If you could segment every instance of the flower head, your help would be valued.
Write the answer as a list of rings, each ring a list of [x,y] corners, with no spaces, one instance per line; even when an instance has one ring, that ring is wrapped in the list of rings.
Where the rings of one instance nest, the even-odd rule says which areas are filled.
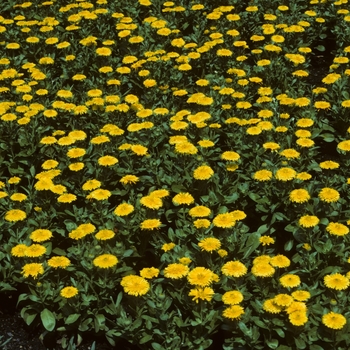
[[[221,243],[219,239],[213,237],[209,237],[202,239],[198,244],[198,246],[203,250],[211,253],[212,252],[219,249],[221,247]]]
[[[93,260],[93,264],[98,267],[106,269],[114,266],[118,263],[118,261],[117,257],[111,254],[104,254],[97,257]]]
[[[213,289],[209,287],[205,287],[203,288],[199,288],[191,289],[188,295],[194,297],[191,299],[197,303],[198,303],[199,298],[201,300],[211,301],[214,295],[215,294]]]
[[[61,289],[60,294],[63,298],[67,298],[65,299],[71,298],[77,295],[78,294],[78,290],[77,288],[72,286],[67,286],[69,287],[63,287],[65,288]]]
[[[136,296],[140,296],[144,295],[149,291],[150,287],[149,283],[148,282],[145,278],[138,276],[134,275],[130,275],[122,278],[121,283],[120,283],[126,293],[130,295]]]
[[[188,281],[190,284],[198,286],[203,287],[210,285],[213,281],[213,272],[210,270],[206,268],[202,267],[196,267],[188,273],[187,277]]]
[[[247,268],[244,264],[239,261],[229,261],[222,266],[221,271],[225,276],[235,277],[239,277],[244,276],[247,272]]]
[[[322,316],[322,323],[329,328],[336,330],[338,330],[342,329],[347,322],[346,318],[342,315],[338,313],[332,312],[330,312]]]
[[[35,279],[37,278],[39,274],[43,274],[44,273],[44,269],[42,264],[40,263],[31,263],[24,265],[22,269],[22,273],[25,278],[31,276]]]
[[[345,276],[344,276],[339,273],[337,273],[330,275],[326,275],[324,278],[324,283],[326,286],[326,287],[337,290],[344,290],[348,288],[350,284],[349,279]]]

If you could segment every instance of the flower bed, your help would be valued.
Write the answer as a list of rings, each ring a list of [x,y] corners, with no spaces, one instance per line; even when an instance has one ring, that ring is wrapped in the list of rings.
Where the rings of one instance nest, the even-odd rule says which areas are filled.
[[[112,345],[122,338],[146,349],[208,349],[217,330],[224,330],[224,349],[306,349],[349,348],[349,317],[347,289],[349,285],[349,151],[349,91],[350,16],[347,1],[299,0],[285,6],[278,1],[177,2],[152,0],[122,1],[97,0],[93,3],[78,1],[62,6],[59,1],[0,3],[1,50],[4,54],[0,61],[0,204],[1,208],[0,289],[6,293],[21,288],[18,305],[26,324],[42,324],[43,336],[61,336],[63,348],[70,346],[67,339],[80,339],[86,332],[103,334]]]

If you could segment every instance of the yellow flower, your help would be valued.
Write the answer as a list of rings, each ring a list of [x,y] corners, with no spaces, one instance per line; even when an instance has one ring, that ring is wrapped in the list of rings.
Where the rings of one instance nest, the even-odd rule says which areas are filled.
[[[222,266],[221,271],[225,276],[238,277],[244,276],[247,272],[247,267],[242,263],[238,261],[229,261]]]
[[[86,154],[86,153],[85,149],[79,148],[73,148],[71,149],[67,152],[67,156],[70,158],[77,158],[81,157]]]
[[[98,164],[102,166],[112,166],[118,163],[118,159],[112,156],[106,155],[107,156],[103,156],[99,158],[98,159]]]
[[[65,298],[71,298],[77,295],[78,293],[78,289],[76,287],[68,286],[69,287],[65,287],[60,291],[60,295]]]
[[[188,154],[192,155],[198,153],[198,149],[191,143],[187,141],[179,143],[176,143],[175,147],[175,151],[178,153],[183,154]]]
[[[63,203],[70,203],[76,200],[77,198],[74,194],[70,194],[69,193],[61,195],[57,198],[57,200],[58,202]]]
[[[294,169],[285,167],[278,170],[275,175],[276,179],[284,182],[289,181],[294,179],[297,173]]]
[[[150,286],[148,282],[145,278],[138,276],[134,275],[131,275],[123,277],[120,283],[126,293],[130,295],[137,296],[141,296],[147,294],[150,288]]]
[[[161,221],[158,219],[147,219],[143,221],[140,226],[142,230],[151,230],[158,229],[161,225]]]
[[[159,273],[159,269],[152,267],[150,268],[143,268],[140,272],[140,276],[146,279],[150,279],[154,277],[158,277]]]
[[[346,152],[350,151],[350,140],[343,140],[345,141],[341,141],[337,146],[337,148],[341,150]]]
[[[204,206],[197,206],[189,210],[189,215],[192,217],[205,217],[210,215],[211,210],[208,208]]]
[[[126,216],[133,212],[134,210],[134,206],[130,204],[126,203],[122,203],[115,208],[114,213],[115,215],[120,216]]]
[[[211,237],[209,237],[202,239],[198,244],[198,246],[203,250],[210,252],[217,250],[221,247],[221,243],[219,239]]]
[[[278,306],[287,307],[293,302],[293,298],[290,295],[286,294],[279,294],[274,297],[274,301]]]
[[[115,234],[112,230],[104,229],[99,231],[98,231],[96,235],[95,236],[96,239],[101,240],[107,240],[112,238],[116,235]]]
[[[137,176],[133,175],[127,175],[123,176],[120,180],[121,183],[125,185],[130,184],[134,184],[138,182],[139,180],[139,178]]]
[[[266,278],[264,277],[272,277],[272,276],[275,272],[275,270],[270,264],[266,263],[258,263],[254,264],[251,270],[251,271],[254,276]]]
[[[213,170],[210,166],[204,165],[202,166],[200,166],[194,170],[193,175],[193,177],[197,180],[206,180],[210,178],[214,175],[214,171]]]
[[[101,182],[97,180],[93,179],[94,180],[89,180],[84,183],[82,187],[83,190],[86,191],[94,190],[100,187],[101,186]]]
[[[308,291],[298,290],[299,291],[295,291],[291,294],[294,299],[298,301],[304,301],[308,300],[311,296],[311,295]]]
[[[268,170],[264,169],[258,171],[253,174],[253,179],[254,179],[258,181],[267,181],[271,180],[272,176],[272,172]]]
[[[230,228],[236,225],[236,220],[233,215],[232,213],[221,213],[223,214],[218,214],[213,220],[214,227],[215,226],[223,228]]]
[[[329,203],[338,201],[340,197],[340,195],[338,191],[334,189],[326,187],[321,190],[318,196],[323,201]]]
[[[49,266],[56,269],[59,268],[67,268],[71,263],[71,262],[67,257],[61,256],[57,256],[50,258],[47,262],[48,266]]]
[[[24,265],[22,269],[22,273],[25,278],[31,276],[35,279],[37,278],[39,274],[43,274],[44,273],[44,269],[42,263],[30,263],[25,265]]]
[[[264,302],[263,305],[263,309],[268,312],[274,314],[280,313],[283,309],[284,308],[276,304],[274,298],[273,299],[269,299]]]
[[[231,305],[230,307],[226,308],[223,312],[223,316],[232,320],[240,319],[240,318],[244,313],[244,308],[238,305]]]
[[[275,257],[271,258],[269,263],[274,267],[284,268],[290,266],[290,261],[286,256],[282,255],[276,255]]]
[[[210,221],[207,219],[198,219],[196,220],[195,220],[193,224],[194,224],[194,225],[197,229],[204,228],[208,228],[210,225]]]
[[[11,255],[17,257],[23,257],[27,256],[26,254],[27,246],[24,244],[19,244],[15,246],[11,249]]]
[[[184,265],[186,264],[178,263],[172,263],[174,264],[169,264],[164,270],[164,276],[167,278],[175,279],[179,279],[186,276],[188,274],[189,270],[188,266]]]
[[[205,288],[199,288],[191,289],[188,295],[194,297],[191,299],[197,303],[199,299],[209,301],[211,301],[214,295],[215,294],[213,289],[208,287],[203,287]]]
[[[333,235],[342,236],[347,235],[349,232],[349,228],[346,226],[340,223],[331,222],[327,225],[326,230],[326,231]]]
[[[305,311],[295,311],[289,314],[289,320],[293,326],[301,326],[305,324],[308,320],[308,318]]]
[[[188,205],[194,203],[194,199],[192,195],[189,193],[178,193],[178,194],[174,196],[172,200],[174,204],[179,205],[183,204]]]
[[[234,305],[238,304],[243,301],[243,297],[242,293],[237,290],[234,290],[226,292],[222,295],[222,300],[224,304],[229,305]]]
[[[112,50],[110,48],[106,47],[102,47],[97,49],[96,48],[96,53],[100,56],[110,56],[112,54]]]
[[[299,225],[306,228],[312,227],[317,226],[320,220],[316,216],[304,215],[299,220]]]
[[[34,230],[30,235],[30,239],[31,239],[35,242],[41,242],[49,240],[52,236],[52,232],[50,230],[46,229],[36,229],[38,230]]]
[[[133,151],[136,155],[141,156],[147,155],[147,151],[148,151],[147,147],[137,144],[136,145],[132,145],[131,147],[131,151]]]
[[[275,241],[272,237],[268,236],[261,236],[259,239],[260,242],[263,246],[273,244],[275,243]]]
[[[163,202],[162,199],[151,195],[147,195],[149,196],[145,196],[140,199],[140,203],[144,206],[151,209],[158,209],[162,207],[163,206]]]
[[[105,200],[106,200],[111,196],[111,192],[107,190],[101,189],[97,189],[93,191],[87,196],[85,197],[88,199]]]
[[[327,326],[327,327],[335,330],[339,330],[342,329],[347,322],[346,318],[342,315],[338,313],[332,312],[330,312],[322,316],[322,323]]]
[[[292,191],[291,190],[289,197],[290,201],[296,203],[302,203],[306,202],[311,198],[310,195],[307,190],[303,189],[296,189]]]
[[[189,283],[196,286],[205,287],[209,285],[213,282],[213,272],[210,270],[204,267],[196,267],[188,273],[187,278]]]
[[[21,210],[17,209],[13,209],[8,211],[7,211],[5,215],[5,219],[6,221],[15,222],[24,220],[27,216],[25,212]]]
[[[69,169],[72,171],[79,171],[83,169],[84,167],[84,163],[80,162],[76,162],[78,163],[73,163],[69,165]]]
[[[14,201],[18,201],[21,202],[27,199],[27,196],[25,194],[19,193],[15,193],[11,195],[10,199]]]
[[[287,274],[287,275],[282,276],[279,280],[282,286],[286,288],[291,288],[299,286],[301,282],[299,276],[291,274]]]
[[[115,266],[118,262],[118,261],[117,257],[111,254],[104,254],[97,257],[93,260],[93,264],[98,267],[106,269]]]
[[[236,160],[240,159],[240,155],[237,153],[233,151],[227,151],[225,152],[221,155],[222,160],[223,159],[229,161],[238,161]]]

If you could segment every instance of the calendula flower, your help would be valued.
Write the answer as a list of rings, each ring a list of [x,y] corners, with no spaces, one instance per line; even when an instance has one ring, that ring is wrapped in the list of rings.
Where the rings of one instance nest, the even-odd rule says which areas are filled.
[[[232,320],[236,320],[241,318],[240,317],[244,314],[244,308],[238,305],[231,305],[230,307],[226,308],[223,312],[223,316]]]
[[[118,159],[112,156],[106,155],[107,156],[103,156],[99,158],[98,159],[98,164],[102,166],[112,166],[118,163]]]
[[[150,268],[143,268],[140,272],[140,276],[146,279],[150,279],[156,277],[158,277],[159,273],[159,269],[152,267]]]
[[[289,197],[290,201],[296,203],[302,203],[306,202],[311,198],[310,195],[307,190],[303,189],[297,189],[290,192]]]
[[[338,313],[332,312],[330,312],[322,316],[322,323],[329,328],[336,330],[339,330],[343,328],[347,322],[346,318],[342,315]]]
[[[43,242],[48,240],[52,237],[52,233],[50,230],[46,229],[36,229],[38,230],[34,230],[30,235],[30,239],[31,239],[35,242]]]
[[[318,225],[318,224],[320,220],[316,216],[304,215],[299,220],[299,225],[306,228],[314,227],[314,226]]]
[[[117,206],[114,211],[114,214],[118,216],[126,216],[133,212],[134,210],[134,206],[130,204],[126,203],[122,203]]]
[[[93,265],[104,269],[110,268],[114,266],[118,263],[118,261],[117,257],[111,254],[104,254],[97,257],[93,260]]]
[[[291,288],[299,286],[301,282],[299,276],[292,274],[288,274],[283,276],[279,279],[281,285],[286,288]]]
[[[174,196],[172,200],[174,204],[178,205],[182,205],[182,204],[186,205],[190,205],[190,204],[194,203],[194,199],[192,195],[189,193],[178,193],[178,194]]]
[[[63,298],[67,298],[65,299],[71,298],[77,295],[79,291],[78,290],[77,288],[72,286],[67,286],[69,287],[63,287],[65,288],[61,289],[60,294]]]
[[[274,301],[278,306],[287,307],[293,302],[293,298],[290,295],[286,294],[279,294],[275,296]]]
[[[28,256],[26,254],[27,246],[24,244],[19,244],[15,246],[11,249],[11,255],[17,257],[24,257]]]
[[[299,291],[295,291],[291,294],[294,299],[298,301],[304,301],[308,300],[311,296],[310,292],[302,290],[297,290]]]
[[[329,203],[338,201],[340,197],[340,195],[338,191],[334,189],[326,187],[321,190],[318,196],[323,201]]]
[[[333,235],[342,236],[347,235],[349,232],[349,228],[341,223],[331,222],[327,225],[326,230],[326,231]]]
[[[239,304],[242,300],[243,302],[243,294],[237,290],[233,290],[231,291],[225,292],[222,297],[222,300],[224,304],[229,305],[234,305]]]
[[[213,272],[210,270],[204,267],[196,267],[188,273],[187,278],[189,283],[200,287],[205,287],[209,285],[213,282]]]
[[[261,262],[262,263],[258,263],[254,264],[251,270],[251,271],[254,276],[266,278],[264,277],[272,277],[272,276],[275,272],[275,270],[271,265],[267,263]]]
[[[272,237],[268,236],[261,236],[259,239],[260,243],[264,246],[272,244],[276,243],[275,242],[275,241]]]
[[[148,282],[145,278],[138,276],[134,275],[131,275],[123,277],[120,283],[126,293],[133,296],[141,296],[147,294],[150,288],[150,286]]]
[[[247,272],[247,267],[242,263],[238,261],[229,261],[222,266],[221,271],[225,276],[235,277],[239,277],[244,276]]]
[[[276,179],[282,181],[286,182],[287,181],[293,180],[297,174],[297,173],[294,169],[287,167],[285,167],[278,170],[277,171],[275,175]]]
[[[221,247],[221,243],[219,239],[213,237],[209,237],[202,239],[198,244],[198,246],[203,250],[208,252],[212,252],[219,249]]]
[[[44,273],[43,263],[30,263],[25,265],[24,265],[22,269],[22,273],[25,278],[27,278],[30,276],[34,278],[35,280],[38,276],[39,275]]]
[[[71,263],[71,262],[67,257],[63,256],[57,256],[50,258],[47,262],[48,266],[49,266],[55,269],[59,268],[63,268],[64,269],[68,267]]]
[[[302,326],[309,320],[305,311],[295,311],[291,313],[289,313],[289,320],[293,326]]]
[[[14,209],[7,211],[5,215],[5,219],[6,221],[15,222],[24,220],[27,216],[25,212],[19,209]]]
[[[161,221],[158,219],[147,219],[143,221],[140,226],[142,230],[151,230],[158,229],[161,225]]]
[[[268,312],[273,314],[277,314],[281,312],[283,309],[283,307],[276,304],[274,298],[266,300],[263,304],[263,309]]]
[[[254,179],[258,181],[267,181],[271,180],[272,176],[272,172],[268,170],[264,169],[258,171],[253,174],[253,179]]]
[[[213,220],[214,227],[215,226],[222,228],[230,228],[236,225],[236,221],[232,213],[221,213],[223,214],[218,214]]]
[[[209,287],[205,287],[203,288],[199,288],[191,289],[188,295],[193,297],[192,300],[197,302],[195,303],[198,303],[199,298],[201,300],[211,301],[215,293],[213,289]]]

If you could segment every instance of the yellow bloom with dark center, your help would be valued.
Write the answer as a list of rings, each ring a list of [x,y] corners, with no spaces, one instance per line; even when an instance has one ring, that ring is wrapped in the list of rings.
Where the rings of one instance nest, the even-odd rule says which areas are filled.
[[[185,205],[189,205],[193,203],[194,203],[194,199],[192,195],[189,193],[178,193],[178,194],[174,196],[172,200],[175,205],[180,205],[184,204]]]
[[[88,199],[105,200],[106,200],[112,195],[110,191],[109,190],[101,189],[97,189],[93,191],[87,196],[85,197]]]
[[[230,307],[226,308],[223,312],[223,316],[232,320],[236,320],[241,318],[240,317],[244,314],[244,308],[238,305],[231,305]]]
[[[276,179],[284,182],[292,180],[296,177],[297,172],[293,169],[288,167],[285,167],[278,170],[277,171],[275,175]]]
[[[327,225],[326,230],[328,232],[331,234],[339,236],[343,236],[348,234],[349,232],[349,228],[346,226],[340,223],[339,223],[332,222]]]
[[[273,314],[277,314],[281,312],[283,309],[283,307],[276,304],[274,298],[270,299],[267,299],[263,304],[263,309],[268,312]]]
[[[112,166],[118,163],[118,159],[112,156],[106,155],[107,156],[103,156],[99,158],[98,159],[98,164],[102,166]]]
[[[272,172],[268,170],[264,169],[258,171],[253,174],[253,179],[259,181],[267,181],[271,180],[272,176]]]
[[[202,239],[198,244],[198,246],[203,250],[208,252],[212,252],[219,249],[221,247],[221,243],[219,239],[213,237],[209,237]]]
[[[259,239],[260,243],[264,246],[272,244],[276,243],[275,242],[275,241],[272,237],[268,236],[261,236]]]
[[[314,226],[318,225],[318,224],[320,220],[316,216],[304,215],[299,220],[299,225],[306,228],[314,227]]]
[[[338,191],[334,189],[326,187],[321,190],[318,196],[322,201],[329,203],[338,201],[340,197],[340,195]]]
[[[196,267],[188,273],[187,278],[189,283],[196,286],[205,287],[209,285],[213,282],[213,272],[210,270],[204,267]]]
[[[7,211],[5,215],[5,219],[6,221],[15,222],[24,220],[27,216],[25,212],[21,210],[17,209],[13,209],[8,211]]]
[[[286,294],[279,294],[274,297],[274,302],[279,306],[283,307],[287,307],[293,302],[293,298],[290,295]]]
[[[28,256],[26,254],[27,246],[24,244],[19,244],[15,246],[11,249],[11,255],[17,257],[24,257]]]
[[[308,98],[304,97],[301,97],[296,99],[295,98],[294,102],[296,106],[300,107],[304,107],[309,105],[310,104],[310,100]]]
[[[169,264],[164,270],[164,276],[167,278],[175,279],[179,279],[184,277],[188,274],[189,270],[188,266],[184,265],[186,264],[178,263],[172,263],[174,264]]]
[[[315,143],[314,141],[308,138],[298,138],[296,142],[299,146],[308,148],[313,146]]]
[[[291,191],[289,195],[289,198],[291,202],[298,203],[304,203],[308,201],[311,198],[310,195],[307,190],[303,189],[296,189],[292,191]]]
[[[300,302],[294,301],[284,310],[288,313],[286,314],[290,314],[297,311],[301,311],[305,312],[307,311],[307,307],[305,303],[304,302]],[[293,293],[292,294],[293,296]]]
[[[69,193],[61,195],[57,198],[57,200],[58,202],[63,203],[70,203],[76,200],[77,198],[74,194],[70,194]]]
[[[269,263],[274,267],[284,268],[290,266],[290,261],[286,256],[279,254],[281,255],[277,255],[272,258],[271,259]]]
[[[69,287],[63,287],[65,288],[61,289],[60,294],[62,297],[69,299],[67,298],[71,298],[77,295],[79,291],[78,290],[77,288],[72,286],[67,286]]]
[[[225,292],[222,296],[222,300],[224,304],[229,305],[234,305],[238,304],[243,301],[243,294],[237,290],[233,290],[231,291]]]
[[[30,263],[25,265],[24,265],[22,269],[22,273],[25,278],[27,278],[30,276],[34,278],[35,279],[37,278],[39,274],[43,274],[44,272],[43,264],[41,263]]]
[[[281,285],[286,288],[291,288],[299,286],[301,282],[299,276],[292,274],[288,274],[283,276],[279,279]]]
[[[52,232],[50,230],[46,229],[36,229],[38,230],[34,230],[30,235],[30,239],[34,241],[35,242],[41,242],[49,240],[52,236]]]
[[[161,221],[158,219],[145,219],[140,225],[141,229],[144,230],[150,230],[159,229],[161,225]]]
[[[198,303],[199,298],[201,300],[211,301],[215,293],[213,289],[209,287],[205,287],[203,288],[199,288],[191,289],[188,295],[193,297],[192,300],[197,302],[195,303]]]
[[[106,229],[102,229],[104,230],[99,230],[95,236],[96,239],[101,240],[105,240],[112,239],[115,235],[115,234],[112,230]]]
[[[100,268],[104,268],[105,269],[110,268],[114,266],[118,263],[118,261],[117,257],[111,254],[104,254],[95,258],[93,261],[94,266],[96,266]]]
[[[56,269],[58,268],[62,268],[64,269],[68,267],[71,263],[71,262],[67,257],[63,256],[57,256],[50,258],[47,262],[48,266],[49,266]]]
[[[143,268],[140,272],[140,276],[146,279],[150,279],[156,277],[158,277],[159,273],[159,269],[152,267],[150,268]]]
[[[222,266],[221,271],[225,276],[236,277],[240,277],[244,276],[247,272],[247,268],[244,264],[239,261],[229,261]]]
[[[193,175],[193,177],[197,180],[206,180],[210,178],[214,175],[214,171],[213,170],[210,166],[204,165],[202,166],[200,166],[194,170]]]
[[[295,311],[289,314],[289,320],[293,326],[302,326],[306,324],[308,320],[308,319],[307,315],[305,311]]]
[[[272,276],[275,272],[275,270],[270,264],[261,262],[263,263],[258,263],[254,264],[251,270],[252,274],[255,276],[264,278],[267,277],[272,277]]]
[[[322,316],[322,323],[329,328],[336,330],[339,330],[343,328],[347,322],[347,319],[342,315],[338,313],[332,312],[330,312]]]
[[[134,210],[134,206],[130,204],[126,203],[122,203],[117,206],[114,211],[114,214],[118,216],[126,216],[133,212]]]

